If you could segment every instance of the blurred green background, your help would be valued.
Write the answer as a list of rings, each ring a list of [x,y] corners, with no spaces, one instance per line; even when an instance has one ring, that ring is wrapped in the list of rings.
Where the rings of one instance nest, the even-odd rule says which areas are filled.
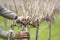
[[[56,19],[55,17],[55,21],[52,25],[51,28],[51,40],[59,40],[60,38],[60,16],[57,15]],[[41,23],[39,27],[39,35],[38,40],[48,40],[48,26],[47,22],[43,22],[45,23]],[[5,28],[4,23],[4,18],[2,17],[0,17],[0,28],[2,28],[4,30],[9,31],[10,27],[11,23],[12,25],[12,20],[7,19],[7,23]],[[35,40],[35,33],[36,29],[35,31],[36,28],[30,28],[32,27],[28,28],[28,31],[29,29],[31,39],[29,40]],[[17,33],[20,31],[21,27],[17,27],[20,25],[16,26],[14,30],[16,34]],[[1,38],[0,38],[0,40],[6,40]]]

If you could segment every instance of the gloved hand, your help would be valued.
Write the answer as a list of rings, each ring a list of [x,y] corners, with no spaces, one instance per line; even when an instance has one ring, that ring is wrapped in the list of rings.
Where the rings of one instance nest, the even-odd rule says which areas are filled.
[[[29,17],[30,16],[24,17],[26,16],[19,16],[16,20],[17,24],[18,23],[28,24],[30,22]]]

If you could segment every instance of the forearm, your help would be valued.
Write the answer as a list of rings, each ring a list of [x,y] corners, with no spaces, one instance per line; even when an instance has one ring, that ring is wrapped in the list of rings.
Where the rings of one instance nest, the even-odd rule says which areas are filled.
[[[0,15],[6,18],[13,19],[17,19],[17,14],[13,12],[12,12],[8,9],[2,6],[0,6]]]
[[[8,32],[1,29],[0,30],[0,38],[7,38],[7,36]]]
[[[8,37],[9,32],[8,32],[4,30],[0,29],[0,38],[2,38],[7,39]],[[15,34],[13,34],[13,38],[15,38]]]

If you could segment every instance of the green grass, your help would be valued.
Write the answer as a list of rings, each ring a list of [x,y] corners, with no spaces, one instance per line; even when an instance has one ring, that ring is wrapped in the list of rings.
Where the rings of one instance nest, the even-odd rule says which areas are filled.
[[[51,40],[59,40],[60,34],[60,19],[58,17],[52,25],[51,28]],[[40,23],[39,30],[39,35],[38,40],[48,40],[48,26],[46,22],[41,24]],[[31,39],[29,40],[35,40],[35,28],[29,28],[30,34]],[[8,22],[6,30],[9,30],[9,27],[12,22],[10,21],[12,20],[8,20]],[[19,33],[17,32],[19,31],[17,27],[15,27],[14,31],[15,29],[15,33]],[[1,20],[0,22],[2,23],[1,21],[3,21],[2,19],[4,18],[0,18],[0,20]],[[43,30],[42,30],[45,26],[46,28]],[[0,40],[4,40],[2,39],[0,38]],[[41,32],[40,33],[40,31],[41,31]]]

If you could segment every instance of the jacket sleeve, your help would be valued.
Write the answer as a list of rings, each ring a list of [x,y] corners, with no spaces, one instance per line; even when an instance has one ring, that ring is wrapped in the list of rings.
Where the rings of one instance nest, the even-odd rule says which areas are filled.
[[[11,19],[17,19],[17,14],[13,12],[12,12],[8,9],[3,6],[0,6],[0,15],[6,18]]]
[[[9,35],[10,32],[0,29],[0,38],[4,38],[7,39]],[[13,38],[16,38],[16,34],[14,32],[13,34]]]

